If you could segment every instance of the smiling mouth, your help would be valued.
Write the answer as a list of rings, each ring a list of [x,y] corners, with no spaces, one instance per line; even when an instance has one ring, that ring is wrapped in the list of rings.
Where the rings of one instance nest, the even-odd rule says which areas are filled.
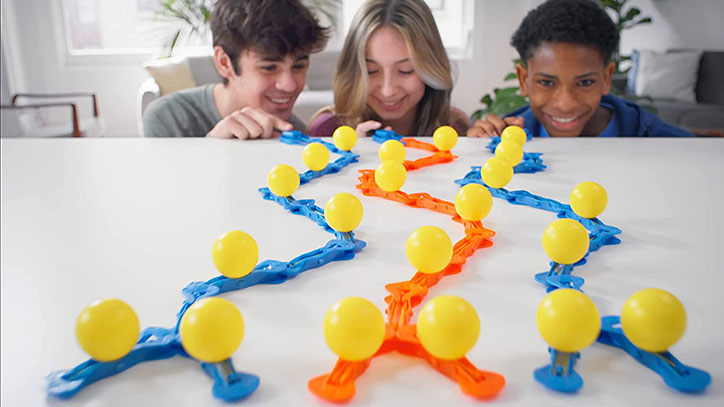
[[[382,109],[390,111],[398,110],[402,105],[405,99],[404,96],[403,98],[395,100],[389,101],[385,101],[378,99],[377,100],[378,103]]]
[[[571,130],[579,125],[581,118],[585,115],[565,116],[554,116],[549,114],[545,114],[551,123],[557,128],[561,130]]]
[[[267,97],[268,100],[275,104],[281,105],[285,105],[290,103],[294,99],[290,96],[291,97]]]

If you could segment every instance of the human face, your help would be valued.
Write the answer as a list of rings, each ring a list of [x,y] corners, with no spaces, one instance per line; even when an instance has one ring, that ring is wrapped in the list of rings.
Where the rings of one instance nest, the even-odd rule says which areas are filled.
[[[409,131],[410,129],[399,128],[394,126],[410,126],[414,120],[417,106],[425,93],[425,84],[414,69],[408,48],[401,34],[393,27],[385,26],[379,28],[372,33],[366,45],[366,65],[369,78],[368,85],[368,106],[381,118],[385,125],[390,125],[398,131]]]
[[[241,74],[230,73],[228,86],[234,95],[235,104],[238,109],[249,106],[263,110],[284,120],[288,120],[291,115],[294,104],[298,96],[305,86],[309,59],[307,54],[296,56],[288,55],[280,58],[267,55],[251,50],[247,50],[240,55],[238,62]]]
[[[554,43],[544,42],[537,48],[532,57],[527,60],[527,67],[520,65],[516,67],[521,88],[521,94],[529,97],[531,111],[551,136],[570,136],[589,135],[588,131],[602,131],[606,123],[598,123],[605,115],[600,114],[600,98],[609,92],[611,76],[616,64],[612,63],[606,66],[599,51],[594,47],[576,44],[556,42]]]

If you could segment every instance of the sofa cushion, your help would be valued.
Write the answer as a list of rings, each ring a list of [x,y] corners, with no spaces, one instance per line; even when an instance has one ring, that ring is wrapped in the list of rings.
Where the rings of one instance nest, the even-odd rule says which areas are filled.
[[[714,104],[719,105],[724,105],[724,52],[707,52],[703,53],[700,65],[698,82],[696,88],[697,100],[702,103]]]
[[[698,51],[688,51],[661,53],[650,51],[639,51],[635,62],[636,68],[634,83],[636,95],[657,98],[672,99],[687,102],[696,102],[695,91],[700,62],[702,52]]]
[[[161,95],[165,95],[175,91],[197,86],[192,76],[190,68],[185,58],[165,58],[152,61],[146,64],[145,68],[154,79],[160,88]]]
[[[339,55],[339,51],[324,51],[310,56],[310,67],[307,76],[307,88],[311,90],[331,90],[334,73]]]
[[[222,79],[215,67],[214,59],[213,55],[202,55],[198,56],[188,56],[186,59],[196,86],[216,83],[221,82]]]
[[[724,106],[705,104],[699,104],[696,109],[693,109],[683,112],[680,118],[679,125],[687,128],[724,130]]]

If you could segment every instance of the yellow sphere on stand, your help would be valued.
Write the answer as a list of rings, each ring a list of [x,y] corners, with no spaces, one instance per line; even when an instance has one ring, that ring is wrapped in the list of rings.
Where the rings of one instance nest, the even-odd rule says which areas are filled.
[[[567,265],[576,263],[584,257],[588,251],[590,242],[587,230],[577,221],[572,219],[560,219],[551,223],[545,230],[542,239],[542,244],[545,252],[554,262]]]
[[[363,217],[363,207],[359,199],[354,195],[347,193],[338,193],[328,200],[325,206],[324,211],[325,218],[330,227],[340,232],[349,232],[356,228],[360,224]]]
[[[484,183],[489,186],[497,189],[505,187],[509,183],[513,176],[514,170],[511,164],[506,159],[498,157],[493,157],[488,159],[481,168],[481,177]]]
[[[313,171],[319,171],[325,168],[329,161],[329,150],[323,144],[314,142],[309,144],[303,149],[302,156],[303,161],[308,168]]]
[[[235,305],[229,301],[218,297],[210,297],[199,300],[186,310],[182,318],[179,330],[183,347],[192,357],[205,362],[214,363],[226,360],[233,354],[242,342],[244,334],[244,323],[242,315]]]
[[[570,195],[570,203],[571,207],[575,213],[583,218],[595,218],[601,214],[605,209],[607,205],[607,192],[602,186],[594,182],[588,181],[579,184],[573,189]]]
[[[300,182],[299,174],[297,172],[293,167],[285,164],[275,166],[268,174],[267,179],[269,189],[276,195],[282,197],[287,197],[292,195],[298,189]]]
[[[217,238],[212,248],[212,258],[215,265],[221,274],[229,278],[240,278],[249,274],[257,264],[259,252],[258,247],[254,239],[249,234],[236,230],[224,234]]]
[[[340,126],[334,131],[333,136],[333,141],[336,147],[344,151],[350,151],[355,145],[357,141],[358,136],[355,129],[349,126]]]
[[[343,360],[352,361],[360,361],[372,357],[379,349],[384,341],[385,333],[385,323],[382,313],[374,304],[364,298],[354,297],[347,297],[334,304],[326,313],[323,324],[325,340],[329,348]]]
[[[665,290],[654,288],[648,288],[639,291],[630,296],[625,303],[621,315],[621,324],[625,335],[636,346],[646,351],[658,353],[666,351],[680,339],[685,331],[687,319],[685,309],[679,300],[673,295]]]
[[[524,129],[518,126],[509,126],[505,128],[501,134],[501,141],[510,141],[514,142],[520,146],[523,147],[527,139],[527,135]]]
[[[491,209],[492,205],[492,197],[487,188],[479,184],[473,183],[464,186],[458,191],[455,197],[455,208],[458,214],[464,219],[470,221],[478,221],[487,216]]]
[[[138,318],[134,310],[126,303],[118,299],[104,299],[92,303],[83,309],[77,319],[75,328],[77,340],[82,348],[96,361],[105,362],[116,360],[123,357],[132,350],[139,338],[140,326]]]
[[[433,134],[433,140],[434,144],[438,150],[443,151],[450,151],[456,144],[458,140],[458,133],[453,127],[449,126],[439,126]]]
[[[539,333],[552,348],[564,352],[577,352],[593,343],[599,335],[601,322],[600,315],[593,301],[581,291],[567,288],[553,290],[539,304],[536,314],[536,322]]]
[[[445,360],[455,360],[463,358],[475,345],[478,339],[480,331],[480,321],[477,313],[470,303],[460,297],[449,295],[435,297],[430,300],[422,307],[417,320],[417,336],[425,350],[437,358]]]
[[[389,160],[381,163],[376,169],[374,175],[376,184],[383,190],[387,192],[393,192],[398,190],[405,184],[407,172],[404,165],[396,161]]]
[[[386,140],[381,146],[379,150],[379,156],[381,163],[390,160],[395,161],[403,164],[406,156],[406,149],[404,145],[399,141],[395,140]]]
[[[523,156],[523,151],[521,146],[514,141],[508,140],[504,141],[501,141],[497,146],[495,150],[495,156],[507,160],[514,168],[522,160]]]
[[[449,265],[452,258],[453,250],[452,242],[446,232],[439,228],[434,226],[424,226],[415,230],[408,238],[406,244],[406,254],[409,261],[415,269],[423,273],[430,274],[439,272]]]

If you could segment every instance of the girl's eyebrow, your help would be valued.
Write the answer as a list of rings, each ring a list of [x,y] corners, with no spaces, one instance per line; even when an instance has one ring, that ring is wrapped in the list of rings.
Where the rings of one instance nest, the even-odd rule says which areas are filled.
[[[407,62],[411,61],[410,60],[410,58],[406,58],[393,62],[393,64],[399,64]],[[374,63],[378,63],[378,62],[372,59],[366,58],[365,61],[367,62]]]

